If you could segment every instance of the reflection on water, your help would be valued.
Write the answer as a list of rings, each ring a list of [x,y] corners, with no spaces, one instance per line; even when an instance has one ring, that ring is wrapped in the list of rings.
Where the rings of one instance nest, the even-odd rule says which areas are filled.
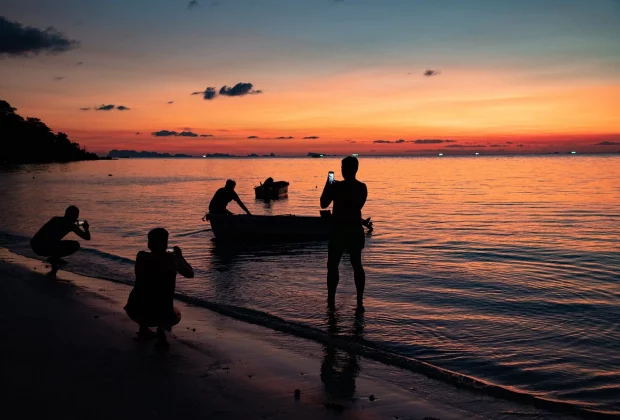
[[[320,378],[323,383],[326,395],[332,398],[341,399],[351,399],[354,397],[356,388],[355,382],[360,371],[359,356],[354,353],[338,349],[332,344],[327,344],[323,346],[323,358],[321,366]],[[330,337],[330,342],[339,335],[343,334],[339,325],[339,316],[336,310],[327,310],[327,330]],[[355,317],[351,330],[352,331],[351,338],[354,340],[363,338],[364,326],[364,311],[356,310]]]
[[[363,213],[375,222],[373,234],[367,238],[363,259],[367,280],[363,336],[375,346],[539,396],[620,413],[620,353],[615,349],[620,339],[620,282],[620,156],[536,156],[491,158],[360,158],[359,179],[368,185],[369,197]],[[181,247],[197,273],[193,280],[178,279],[177,287],[181,294],[267,313],[297,324],[328,330],[332,328],[325,316],[327,243],[249,245],[228,247],[213,243],[209,225],[201,221],[213,193],[228,177],[237,180],[237,192],[253,214],[319,215],[320,188],[328,171],[340,168],[338,159],[255,159],[249,160],[211,159],[125,160],[14,167],[0,174],[0,240],[27,254],[27,240],[47,220],[72,204],[79,206],[83,217],[89,221],[93,238],[71,259],[67,269],[112,279],[132,280],[134,255],[144,247],[147,231],[160,225],[171,231],[170,243]],[[350,263],[340,265],[336,328],[339,334],[355,335],[355,290]],[[342,372],[356,372],[354,359],[326,347],[323,375],[327,380],[356,382]],[[288,199],[255,202],[253,187],[268,176],[291,182]],[[233,202],[229,207],[235,213],[241,212]]]

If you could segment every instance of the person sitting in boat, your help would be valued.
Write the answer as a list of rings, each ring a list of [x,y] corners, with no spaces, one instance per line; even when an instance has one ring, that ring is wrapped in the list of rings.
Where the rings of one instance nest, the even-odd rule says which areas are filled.
[[[64,217],[54,217],[47,222],[33,237],[30,242],[31,247],[36,255],[47,257],[52,266],[50,274],[55,277],[62,261],[61,258],[68,256],[76,252],[80,249],[80,243],[72,240],[62,240],[66,235],[72,232],[84,240],[90,240],[91,236],[88,223],[86,221],[80,222],[83,230],[78,226],[79,209],[73,205],[66,208]]]
[[[194,272],[190,264],[184,259],[181,249],[175,246],[172,252],[167,252],[169,232],[162,228],[155,228],[148,233],[148,247],[151,252],[141,251],[136,255],[135,272],[136,277],[134,287],[130,293],[127,304],[124,309],[130,318],[140,326],[136,339],[143,340],[158,338],[157,347],[168,348],[165,332],[169,330],[181,320],[181,314],[173,305],[177,273],[188,278],[194,278]],[[153,332],[149,327],[157,327],[157,333]]]
[[[218,189],[211,200],[209,207],[209,214],[222,214],[233,215],[227,208],[227,205],[234,200],[249,216],[251,213],[240,199],[235,191],[236,181],[229,179],[223,188]]]

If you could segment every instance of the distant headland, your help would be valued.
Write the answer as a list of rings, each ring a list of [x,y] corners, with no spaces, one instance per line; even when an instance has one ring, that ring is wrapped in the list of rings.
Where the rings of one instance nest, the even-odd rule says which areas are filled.
[[[100,158],[94,153],[88,152],[77,143],[70,141],[67,134],[60,132],[56,134],[44,123],[40,119],[30,117],[24,118],[16,113],[16,109],[4,100],[0,100],[0,137],[2,144],[0,151],[0,164],[5,163],[12,164],[66,162],[86,160],[96,160]]]
[[[112,158],[188,158],[193,156],[185,154],[175,154],[163,153],[144,151],[139,152],[134,150],[121,150],[113,149],[108,153],[107,157]]]

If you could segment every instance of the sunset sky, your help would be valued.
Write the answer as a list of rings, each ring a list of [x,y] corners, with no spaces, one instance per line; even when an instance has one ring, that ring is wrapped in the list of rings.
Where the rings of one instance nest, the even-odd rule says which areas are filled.
[[[308,152],[386,154],[548,152],[552,151],[615,152],[620,149],[620,0],[191,0],[0,0],[0,98],[9,102],[21,115],[39,117],[55,131],[63,131],[93,152],[104,153],[113,148],[196,154],[210,153],[304,155]],[[13,24],[44,30],[51,26],[62,34],[63,51],[30,50]],[[103,105],[115,105],[111,110],[96,110]],[[216,88],[212,98],[207,88]]]

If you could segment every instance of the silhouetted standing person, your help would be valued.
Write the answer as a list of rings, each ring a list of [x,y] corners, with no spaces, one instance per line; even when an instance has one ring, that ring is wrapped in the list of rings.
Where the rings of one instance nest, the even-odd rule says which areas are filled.
[[[168,348],[168,344],[165,333],[180,321],[181,317],[180,313],[173,305],[177,273],[189,278],[194,278],[193,268],[185,260],[179,247],[174,247],[174,252],[167,252],[169,234],[164,228],[157,228],[150,231],[148,235],[148,246],[151,252],[140,251],[136,256],[135,271],[136,280],[125,307],[127,313],[132,320],[139,324],[138,341],[158,337],[158,347]],[[149,327],[157,327],[157,333],[152,332]]]
[[[80,248],[79,242],[72,240],[62,240],[68,233],[72,232],[81,238],[87,240],[91,239],[88,222],[84,221],[82,225],[83,231],[78,225],[79,209],[73,205],[66,208],[64,217],[54,217],[45,224],[39,230],[33,237],[30,242],[31,248],[37,255],[47,257],[52,266],[51,275],[55,275],[59,268],[62,258],[77,252]]]
[[[218,189],[211,200],[209,207],[209,214],[227,214],[232,215],[232,213],[227,210],[227,205],[234,200],[249,216],[251,213],[243,203],[235,191],[236,182],[230,179],[226,181],[225,187]]]
[[[362,224],[362,210],[367,198],[367,186],[356,179],[359,163],[356,157],[350,156],[342,160],[341,169],[344,181],[327,181],[320,199],[321,207],[325,210],[333,201],[332,222],[332,233],[329,241],[327,269],[328,305],[331,307],[335,306],[335,296],[339,278],[339,264],[344,251],[348,251],[354,271],[354,277],[357,293],[357,303],[359,307],[363,307],[363,297],[365,285],[365,273],[362,265],[361,254],[365,244],[365,239]]]

